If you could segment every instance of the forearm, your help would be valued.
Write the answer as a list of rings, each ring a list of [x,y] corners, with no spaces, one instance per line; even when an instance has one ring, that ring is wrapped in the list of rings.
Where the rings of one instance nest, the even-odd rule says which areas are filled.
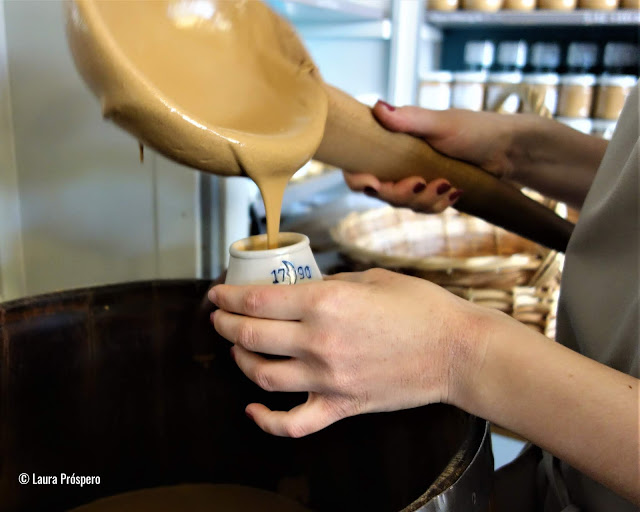
[[[512,165],[513,171],[510,177],[515,181],[540,192],[546,196],[551,197],[566,203],[575,208],[580,208],[589,189],[607,146],[607,140],[584,134],[552,120],[530,115],[523,115],[515,118],[508,155]]]
[[[461,372],[469,377],[453,396],[457,406],[515,432],[563,460],[580,471],[636,503],[640,503],[639,464],[639,380],[612,369],[572,351],[501,314],[491,312],[484,319],[485,342],[475,345],[483,351],[480,357],[468,361],[475,361],[472,371]]]

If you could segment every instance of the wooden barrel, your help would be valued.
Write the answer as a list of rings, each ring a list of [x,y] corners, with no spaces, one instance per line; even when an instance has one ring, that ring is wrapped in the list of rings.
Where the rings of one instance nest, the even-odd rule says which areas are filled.
[[[198,280],[137,282],[61,292],[0,304],[0,512],[61,511],[104,497],[137,489],[191,482],[236,483],[291,495],[314,511],[364,510],[371,511],[486,511],[493,469],[487,423],[450,406],[434,405],[391,413],[366,415],[344,420],[320,432],[301,439],[278,438],[264,433],[244,416],[245,405],[256,400],[277,409],[287,409],[307,399],[305,394],[266,393],[249,381],[230,360],[229,344],[212,329],[203,300],[210,282]],[[100,478],[84,485],[61,482],[61,474]],[[57,484],[38,484],[32,481],[44,476],[57,476]],[[19,483],[26,473],[30,483]]]

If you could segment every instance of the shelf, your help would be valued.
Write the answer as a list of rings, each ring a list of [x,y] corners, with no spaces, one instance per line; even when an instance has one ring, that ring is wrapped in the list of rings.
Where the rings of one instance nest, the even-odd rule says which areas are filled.
[[[581,10],[562,12],[543,10],[526,12],[510,11],[501,11],[494,13],[489,13],[473,11],[463,11],[445,12],[427,11],[425,15],[425,23],[442,28],[476,28],[480,25],[485,27],[496,26],[590,26],[595,25],[604,26],[623,26],[632,25],[637,27],[640,22],[640,10],[624,9],[626,10],[606,11]]]
[[[383,20],[389,16],[390,8],[390,0],[266,0],[274,9],[294,23],[337,23],[361,21]]]

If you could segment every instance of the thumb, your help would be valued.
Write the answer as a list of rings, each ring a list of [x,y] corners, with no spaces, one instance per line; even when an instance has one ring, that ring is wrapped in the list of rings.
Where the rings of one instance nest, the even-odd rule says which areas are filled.
[[[253,403],[248,405],[244,412],[251,419],[264,431],[276,436],[298,438],[314,433],[330,425],[339,419],[329,414],[324,400],[321,396],[314,393],[309,393],[309,397],[306,402],[288,411],[273,411],[261,404]]]
[[[407,133],[430,140],[443,138],[449,136],[449,130],[447,112],[426,109],[414,106],[394,107],[385,102],[379,100],[373,107],[373,113],[377,120],[386,128],[391,131]]]
[[[351,173],[343,170],[343,176],[346,184],[352,191],[363,192],[368,195],[375,197],[381,185],[380,181],[374,175],[365,173]]]

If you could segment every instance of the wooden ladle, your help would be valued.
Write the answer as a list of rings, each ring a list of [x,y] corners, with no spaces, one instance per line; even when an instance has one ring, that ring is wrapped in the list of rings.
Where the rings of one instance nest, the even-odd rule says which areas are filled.
[[[456,205],[457,210],[477,216],[555,250],[564,251],[574,226],[511,186],[472,165],[443,155],[415,136],[387,131],[376,121],[370,108],[324,82],[301,41],[288,23],[262,2],[242,0],[167,0],[119,2],[92,0],[70,0],[67,4],[67,34],[77,68],[101,102],[104,115],[165,156],[197,169],[221,175],[247,175],[258,181],[251,171],[266,166],[297,170],[311,157],[350,172],[369,172],[386,181],[417,175],[426,179],[445,178],[465,192]]]

